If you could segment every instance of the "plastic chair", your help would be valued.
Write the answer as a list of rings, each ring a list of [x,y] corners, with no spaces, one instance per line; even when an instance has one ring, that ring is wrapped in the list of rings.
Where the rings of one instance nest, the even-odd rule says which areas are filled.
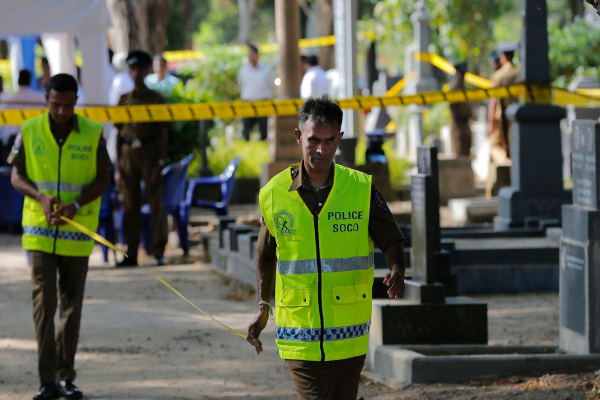
[[[181,214],[187,180],[188,165],[195,156],[191,154],[181,161],[168,165],[162,170],[163,182],[163,206],[166,213],[171,215],[175,223],[180,241],[180,246],[184,250],[184,254],[188,254],[189,250],[189,243],[187,225],[183,223]],[[150,254],[152,243],[152,233],[150,210],[149,204],[144,204],[141,209],[142,215],[142,224],[141,237],[142,243],[147,254]],[[121,209],[121,244],[124,239],[123,224],[123,213]],[[142,181],[142,198],[145,202],[145,188]]]
[[[14,188],[11,183],[11,179],[12,167],[0,167],[0,227],[6,227],[10,231],[18,231],[21,227],[24,196],[15,189]]]
[[[227,215],[228,209],[228,204],[232,196],[235,179],[235,173],[242,157],[237,157],[231,161],[220,176],[216,177],[207,177],[190,179],[185,202],[185,210],[183,211],[185,227],[189,222],[190,208],[195,207],[214,209],[217,215]],[[202,189],[211,185],[221,185],[221,201],[216,201],[204,200],[196,198]]]
[[[99,217],[98,233],[112,243],[115,243],[115,231],[113,215],[113,211],[119,207],[118,194],[115,183],[113,170],[111,168],[110,173],[110,187],[101,197],[101,203]],[[102,244],[101,245],[103,254],[104,262],[108,262],[108,247]],[[115,258],[116,260],[116,252],[113,251]]]

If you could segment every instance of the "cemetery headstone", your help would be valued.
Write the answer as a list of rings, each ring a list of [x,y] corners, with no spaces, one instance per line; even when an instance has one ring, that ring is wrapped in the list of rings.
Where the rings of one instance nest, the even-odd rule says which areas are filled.
[[[600,319],[600,275],[598,271],[600,264],[600,178],[598,174],[600,155],[600,124],[592,120],[576,120],[573,125],[572,145],[573,195],[573,205],[565,205],[562,210],[563,228],[560,249],[560,347],[567,352],[581,354],[600,353],[600,327],[597,323]]]

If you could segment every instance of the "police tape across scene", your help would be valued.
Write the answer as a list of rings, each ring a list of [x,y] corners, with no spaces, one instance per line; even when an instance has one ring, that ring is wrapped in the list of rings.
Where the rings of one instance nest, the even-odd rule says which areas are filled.
[[[180,121],[209,120],[215,118],[229,119],[240,117],[285,116],[296,115],[305,100],[297,99],[287,100],[241,101],[218,103],[191,103],[101,107],[89,107],[78,109],[78,113],[100,123],[167,122]],[[409,95],[384,96],[380,97],[370,96],[359,96],[348,99],[334,100],[341,108],[357,110],[375,107],[405,106],[413,104],[420,105],[430,105],[446,102],[453,103],[482,101],[491,98],[499,98],[520,97],[523,102],[564,106],[571,104],[580,107],[600,107],[600,98],[586,96],[547,86],[519,84],[488,89],[468,89],[464,90],[427,92]],[[45,109],[37,109],[5,110],[0,112],[0,125],[19,125],[25,120],[43,113]]]

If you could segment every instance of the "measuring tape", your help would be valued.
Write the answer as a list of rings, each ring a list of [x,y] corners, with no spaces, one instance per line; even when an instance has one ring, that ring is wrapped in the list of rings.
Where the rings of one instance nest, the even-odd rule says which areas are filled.
[[[158,281],[159,281],[185,301],[210,319],[231,332],[245,339],[246,339],[246,335],[222,323],[204,311],[184,296],[158,275],[148,268],[148,272],[154,275]],[[116,251],[122,254],[126,257],[128,257],[126,253],[95,232],[90,230],[84,226],[64,216],[60,216],[60,219],[99,242]],[[140,262],[138,266],[142,266]],[[55,209],[58,207],[55,204]]]

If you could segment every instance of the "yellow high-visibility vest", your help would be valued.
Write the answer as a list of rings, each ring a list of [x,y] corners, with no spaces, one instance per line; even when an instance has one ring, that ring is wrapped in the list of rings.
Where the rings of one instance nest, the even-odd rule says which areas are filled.
[[[267,228],[277,241],[277,263],[275,304],[276,316],[276,341],[281,358],[317,361],[330,361],[350,358],[366,354],[368,347],[372,302],[372,289],[374,274],[373,244],[368,232],[371,192],[371,176],[335,164],[334,184],[326,202],[318,215],[313,216],[297,192],[289,191],[292,181],[291,172],[288,168],[273,178],[260,192],[260,206]]]
[[[22,126],[22,138],[26,156],[26,167],[27,177],[42,193],[53,196],[65,204],[75,201],[96,179],[96,160],[99,141],[103,131],[102,125],[82,116],[74,115],[78,120],[79,132],[72,131],[63,145],[59,147],[50,130],[48,112],[25,121]],[[23,230],[23,248],[27,250],[36,250],[48,253],[67,256],[89,256],[93,250],[94,240],[70,225],[52,226],[47,220],[40,203],[34,199],[25,196],[22,222]],[[73,219],[92,231],[97,230],[101,198],[83,206]]]

